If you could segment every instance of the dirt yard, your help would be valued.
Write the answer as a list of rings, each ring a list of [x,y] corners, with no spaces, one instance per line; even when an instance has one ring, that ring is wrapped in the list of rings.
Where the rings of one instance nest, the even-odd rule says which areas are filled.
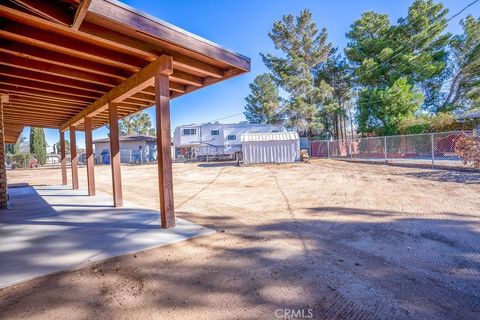
[[[302,318],[307,319],[480,319],[480,173],[406,168],[321,160],[306,164],[237,167],[230,164],[174,164],[175,201],[178,216],[217,230],[216,234],[109,260],[84,269],[45,277],[0,290],[0,319],[288,319]],[[151,208],[158,208],[156,165],[122,167],[124,199]],[[61,181],[58,168],[8,172],[9,183],[57,184]],[[97,190],[110,193],[110,167],[99,166],[96,170]],[[80,169],[81,186],[86,186],[85,169]]]

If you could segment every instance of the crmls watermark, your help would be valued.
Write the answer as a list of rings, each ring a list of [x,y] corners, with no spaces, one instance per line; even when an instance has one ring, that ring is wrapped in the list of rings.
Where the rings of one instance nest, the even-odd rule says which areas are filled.
[[[311,309],[276,309],[275,312],[275,317],[278,319],[312,319],[313,317],[313,310]]]

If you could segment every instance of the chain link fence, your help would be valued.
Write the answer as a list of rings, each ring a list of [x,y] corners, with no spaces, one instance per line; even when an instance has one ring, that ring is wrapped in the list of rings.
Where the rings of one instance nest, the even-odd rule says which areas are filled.
[[[384,161],[388,163],[423,164],[427,164],[433,167],[438,166],[458,167],[464,165],[461,159],[455,152],[455,144],[458,139],[463,136],[472,136],[473,132],[457,131],[450,132],[404,135],[378,137],[360,138],[341,140],[321,140],[311,141],[310,149],[311,151],[311,157],[326,158],[336,158],[356,160],[375,161]]]

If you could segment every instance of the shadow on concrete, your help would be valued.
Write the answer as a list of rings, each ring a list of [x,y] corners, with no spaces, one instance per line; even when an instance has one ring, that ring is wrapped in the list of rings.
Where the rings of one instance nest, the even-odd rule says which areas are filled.
[[[119,255],[126,254],[184,240],[189,238],[212,233],[209,229],[196,225],[182,219],[177,219],[177,227],[172,229],[161,229],[159,211],[139,207],[126,203],[124,208],[114,208],[110,203],[112,198],[107,195],[89,196],[74,194],[82,191],[72,190],[65,187],[53,188],[26,188],[11,189],[11,209],[0,211],[0,231],[2,242],[0,249],[0,287],[9,285],[50,273],[66,269],[78,268],[86,264]]]

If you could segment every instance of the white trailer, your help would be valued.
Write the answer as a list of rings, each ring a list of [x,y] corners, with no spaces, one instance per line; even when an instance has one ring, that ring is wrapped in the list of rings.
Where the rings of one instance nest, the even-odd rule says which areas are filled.
[[[256,133],[279,132],[285,132],[284,126],[274,125],[242,123],[234,124],[206,123],[208,124],[199,124],[183,125],[175,128],[174,135],[174,146],[178,148],[186,148],[192,151],[192,157],[197,158],[212,156],[232,156],[236,153],[241,151],[241,135],[245,133]]]

